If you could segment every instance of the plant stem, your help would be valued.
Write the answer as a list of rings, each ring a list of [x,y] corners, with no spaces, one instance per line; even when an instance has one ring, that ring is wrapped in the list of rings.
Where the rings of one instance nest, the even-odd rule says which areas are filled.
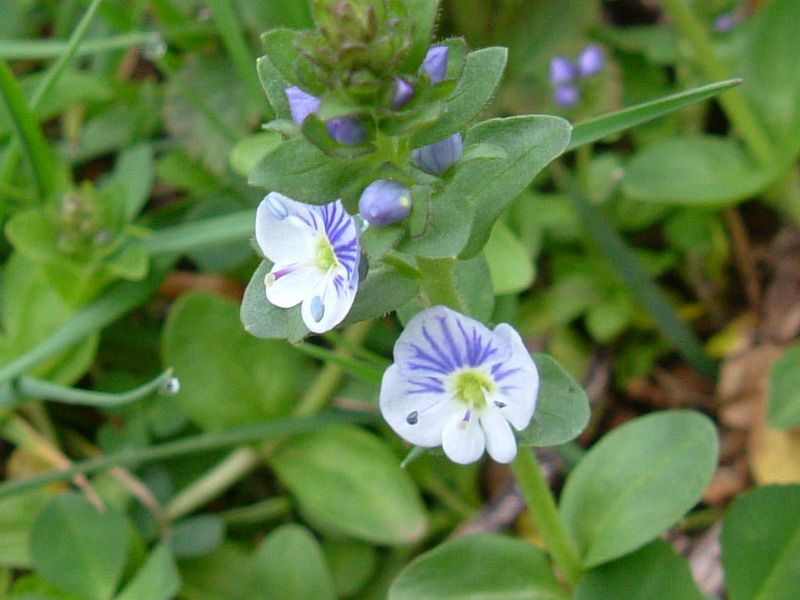
[[[421,283],[421,290],[429,306],[444,305],[460,312],[464,312],[463,303],[455,287],[455,272],[456,260],[448,258],[442,259],[430,259],[416,256],[417,265],[423,276]]]
[[[572,587],[581,578],[582,568],[579,556],[558,514],[554,498],[547,482],[542,474],[533,450],[527,447],[522,447],[511,464],[511,468],[519,484],[528,506],[531,515],[556,565],[563,576]]]
[[[727,69],[717,56],[708,33],[685,0],[661,0],[662,6],[672,19],[681,34],[691,47],[699,64],[710,78],[719,80],[728,79]],[[740,89],[734,88],[720,95],[719,100],[726,114],[756,160],[763,165],[768,166],[775,164],[777,159],[771,143],[761,124],[755,116]]]

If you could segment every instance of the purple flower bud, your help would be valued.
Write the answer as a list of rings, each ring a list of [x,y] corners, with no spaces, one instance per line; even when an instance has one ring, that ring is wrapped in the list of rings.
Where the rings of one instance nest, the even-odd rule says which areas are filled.
[[[332,119],[326,123],[327,130],[332,139],[342,144],[349,145],[357,145],[363,143],[367,137],[367,132],[359,120],[353,116],[347,116],[338,118]]]
[[[359,210],[362,218],[372,225],[380,227],[400,222],[409,215],[411,208],[411,195],[409,189],[399,182],[388,180],[377,180],[365,188],[361,195],[359,202]]]
[[[445,79],[449,54],[449,47],[441,45],[430,47],[420,68],[420,74],[426,73],[431,83],[435,84]]]
[[[563,84],[572,82],[575,76],[575,68],[570,60],[562,56],[554,56],[550,62],[550,77],[551,83],[557,86]]]
[[[580,101],[580,94],[577,88],[571,85],[563,85],[555,88],[554,93],[554,101],[556,105],[565,108],[569,108],[574,106]]]
[[[441,141],[413,150],[412,155],[412,159],[417,166],[422,170],[430,174],[440,176],[446,172],[452,166],[459,161],[463,153],[463,143],[461,133],[457,133]]]
[[[300,128],[308,115],[317,111],[319,107],[320,103],[319,99],[305,92],[298,87],[294,86],[285,89],[285,93],[288,101],[292,118],[296,125]]]
[[[593,44],[586,47],[581,53],[577,61],[579,73],[583,77],[589,77],[600,73],[603,68],[605,60],[603,52],[599,46]]]
[[[399,110],[409,102],[413,98],[415,91],[414,85],[399,77],[395,76],[393,79],[393,96],[391,106],[392,110]]]
[[[736,21],[733,13],[723,13],[716,18],[713,23],[713,30],[719,33],[727,32],[732,30],[735,25]]]

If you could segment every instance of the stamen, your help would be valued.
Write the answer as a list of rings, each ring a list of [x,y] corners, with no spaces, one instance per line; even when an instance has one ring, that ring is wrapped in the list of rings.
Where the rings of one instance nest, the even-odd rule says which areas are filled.
[[[321,296],[315,296],[311,299],[310,310],[312,316],[316,322],[320,322],[324,316],[325,308]]]
[[[274,197],[270,194],[264,199],[268,209],[274,218],[280,221],[284,220],[289,214],[288,210],[283,202]]]
[[[467,427],[469,423],[471,416],[471,409],[467,409],[467,410],[464,415],[464,416],[459,424],[459,427],[463,429]]]
[[[506,403],[499,401],[494,401],[495,406],[502,409],[503,408],[506,406]]]
[[[417,425],[419,416],[417,411],[412,411],[414,412],[409,413],[407,417],[406,418],[407,423],[410,425]]]

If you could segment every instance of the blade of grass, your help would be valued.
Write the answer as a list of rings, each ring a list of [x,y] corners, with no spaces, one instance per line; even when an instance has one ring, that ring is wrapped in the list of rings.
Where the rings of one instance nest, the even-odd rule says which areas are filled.
[[[43,99],[52,88],[72,60],[102,0],[93,0],[86,12],[76,27],[63,54],[50,66],[32,96],[29,105],[29,112],[35,113]],[[19,149],[19,142],[12,141],[4,155],[0,170],[0,181],[10,181],[17,164]]]
[[[254,235],[256,209],[248,209],[218,217],[189,222],[155,231],[145,242],[153,255],[163,255],[173,253],[184,253],[198,250],[230,242],[245,241]]]
[[[567,151],[592,143],[640,124],[670,113],[683,107],[712,97],[743,82],[741,79],[729,79],[671,95],[588,120],[574,125],[571,139]]]
[[[19,152],[20,145],[24,150],[30,167],[36,193],[40,199],[46,198],[52,190],[54,185],[54,158],[36,119],[27,104],[20,88],[11,70],[5,61],[0,61],[0,96],[10,116],[16,136],[12,141],[4,155],[4,161],[10,161],[12,153]],[[10,176],[0,178],[3,181],[10,181]],[[15,164],[17,159],[12,159]]]
[[[585,196],[577,183],[564,167],[557,163],[553,163],[553,171],[561,186],[568,192],[587,231],[603,254],[611,263],[630,291],[641,303],[653,319],[661,332],[698,372],[713,379],[717,371],[716,364],[706,355],[702,344],[693,331],[676,313],[665,293],[657,286],[641,265],[637,256],[608,222],[604,216]]]
[[[255,58],[252,54],[247,42],[246,37],[230,0],[208,0],[214,19],[227,51],[241,80],[245,83],[249,93],[257,105],[263,107],[269,107],[257,75]],[[274,118],[274,114],[268,114],[267,120]]]
[[[77,475],[87,475],[115,467],[137,466],[149,462],[204,452],[313,431],[325,426],[338,423],[368,423],[377,419],[377,415],[343,411],[331,411],[310,416],[284,418],[219,432],[209,432],[154,446],[128,450],[75,463],[70,468],[47,472],[41,475],[8,481],[0,485],[0,498],[5,497],[54,482],[71,478]]]
[[[309,343],[301,343],[294,346],[298,349],[308,355],[326,362],[332,363],[338,366],[344,371],[368,381],[375,382],[380,382],[383,375],[383,369],[338,353],[334,351]]]

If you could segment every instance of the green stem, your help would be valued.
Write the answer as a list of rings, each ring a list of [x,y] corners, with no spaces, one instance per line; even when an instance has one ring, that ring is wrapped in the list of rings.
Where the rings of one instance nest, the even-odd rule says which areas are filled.
[[[519,484],[528,506],[529,511],[558,569],[570,585],[574,586],[581,577],[582,568],[579,556],[558,514],[554,498],[548,484],[543,475],[533,450],[527,447],[522,447],[511,464],[511,468]]]
[[[260,502],[246,506],[238,507],[222,511],[219,515],[229,527],[253,525],[260,525],[264,523],[284,516],[289,513],[291,506],[290,500],[287,497],[281,496],[269,498]]]
[[[664,9],[669,15],[684,38],[690,45],[700,66],[710,78],[721,80],[729,78],[726,67],[717,56],[707,31],[697,18],[686,0],[661,0]],[[756,160],[763,165],[768,166],[775,164],[777,159],[769,138],[739,88],[734,88],[719,96],[719,100],[726,114]]]
[[[460,312],[464,312],[463,304],[455,285],[455,273],[456,259],[430,259],[416,256],[417,267],[423,275],[421,283],[421,290],[429,306],[444,305]]]

